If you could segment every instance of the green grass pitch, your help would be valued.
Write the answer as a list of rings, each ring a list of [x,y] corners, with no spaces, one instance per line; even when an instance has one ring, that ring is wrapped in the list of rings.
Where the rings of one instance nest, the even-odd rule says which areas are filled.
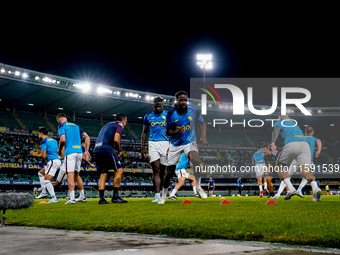
[[[7,211],[6,216],[9,225],[32,226],[71,230],[126,232],[148,234],[165,235],[182,238],[223,239],[274,242],[292,244],[331,247],[340,247],[340,196],[323,196],[321,202],[312,202],[312,196],[302,198],[294,197],[289,201],[284,201],[282,196],[275,205],[268,205],[264,204],[270,199],[255,197],[225,197],[232,203],[221,205],[222,200],[217,197],[204,200],[197,198],[180,198],[175,201],[168,201],[163,205],[150,203],[152,199],[130,198],[127,204],[116,204],[98,205],[98,199],[90,199],[85,203],[77,203],[73,205],[65,205],[65,200],[61,199],[57,204],[39,204],[40,200],[36,200],[33,206],[28,209],[13,211]],[[189,199],[193,204],[181,204],[185,199]]]

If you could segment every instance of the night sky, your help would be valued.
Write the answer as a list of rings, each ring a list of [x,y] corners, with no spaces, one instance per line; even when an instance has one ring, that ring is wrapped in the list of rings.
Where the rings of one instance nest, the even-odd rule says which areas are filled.
[[[90,16],[80,13],[70,20],[68,15],[56,17],[47,12],[43,16],[26,14],[20,17],[22,21],[20,27],[3,30],[0,45],[0,62],[47,73],[119,87],[173,95],[179,90],[189,90],[189,79],[195,77],[201,77],[202,73],[196,65],[196,54],[200,52],[210,52],[213,56],[214,68],[206,77],[339,77],[338,60],[340,56],[339,49],[340,44],[337,33],[332,28],[336,25],[329,19],[321,19],[312,14],[301,19],[300,13],[285,13],[280,16],[276,13],[265,16],[255,13],[237,18],[228,15],[212,17],[200,21],[195,13],[182,12],[181,14],[170,12],[168,16],[160,12],[156,17],[141,13],[138,17],[134,13],[124,18],[105,15]]]

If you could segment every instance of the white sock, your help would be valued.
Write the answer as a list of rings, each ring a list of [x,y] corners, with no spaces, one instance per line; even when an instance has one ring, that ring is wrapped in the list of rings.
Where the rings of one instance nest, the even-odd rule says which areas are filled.
[[[201,178],[200,177],[196,178],[195,176],[196,184],[197,189],[201,188]]]
[[[297,191],[299,192],[303,191],[302,190],[308,182],[307,179],[303,178],[301,181],[301,182]]]
[[[75,200],[75,191],[73,190],[74,191],[69,191],[70,196],[70,200]]]
[[[260,193],[262,190],[262,185],[259,185]]]
[[[281,181],[277,194],[278,198],[280,196],[286,186],[285,182],[283,181]]]
[[[163,188],[162,191],[162,198],[166,198],[168,193],[168,188]]]
[[[318,187],[316,181],[313,181],[310,183],[313,190],[314,192],[314,189],[318,189]]]
[[[197,187],[195,186],[193,186],[193,190],[194,194],[197,194]]]
[[[80,197],[79,195],[80,198],[85,198],[84,191],[85,190],[79,190]]]
[[[52,184],[50,180],[45,180],[45,186],[47,189],[52,198],[53,199],[55,199],[56,198],[53,185]]]
[[[285,178],[284,181],[290,191],[295,190],[295,189],[292,184],[290,180],[292,179],[288,177],[289,178]]]
[[[171,193],[170,196],[175,196],[175,195],[177,191],[178,190],[174,188]]]
[[[267,182],[264,182],[264,189],[267,189]]]
[[[160,193],[155,193],[155,197],[160,197]]]
[[[38,173],[39,181],[40,179],[41,190],[43,194],[46,193],[45,180],[45,176],[40,173]]]

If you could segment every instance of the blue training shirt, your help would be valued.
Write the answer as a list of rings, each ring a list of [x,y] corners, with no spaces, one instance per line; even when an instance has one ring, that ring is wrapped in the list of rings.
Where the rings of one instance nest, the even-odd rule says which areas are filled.
[[[314,154],[316,141],[319,140],[318,138],[311,136],[306,135],[305,138],[308,143],[309,143],[311,152],[311,162],[313,162],[313,158]]]
[[[81,137],[85,132],[82,131],[79,126],[73,123],[69,122],[65,122],[62,124],[60,124],[58,130],[59,136],[64,135],[66,136],[65,149],[65,156],[69,155],[73,153],[82,153]]]
[[[265,164],[264,157],[264,152],[261,150],[256,152],[253,155],[252,159],[255,163],[255,165],[260,164]]]
[[[117,132],[121,135],[124,129],[124,125],[120,123],[115,121],[107,124],[102,128],[99,134],[95,145],[94,152],[111,152],[111,153],[115,152],[114,145],[114,137]]]
[[[167,141],[170,139],[169,138],[166,134],[166,121],[167,111],[163,110],[161,114],[156,114],[154,111],[145,115],[144,117],[143,124],[144,126],[149,128],[150,132],[149,141]]]
[[[274,128],[278,126],[279,127],[281,128],[279,132],[285,140],[284,144],[286,145],[287,144],[290,142],[299,142],[306,141],[305,137],[302,131],[295,122],[291,121],[288,119],[283,119],[279,121],[278,121],[274,124]]]
[[[182,153],[181,156],[179,163],[178,163],[176,168],[175,171],[179,171],[181,169],[185,169],[189,166],[190,162],[188,158],[186,157],[185,153]]]
[[[242,180],[241,179],[237,179],[238,188],[239,187],[243,186],[242,185]]]
[[[208,182],[208,186],[211,188],[215,187],[214,186],[214,180],[209,180]]]
[[[58,150],[58,143],[55,139],[48,137],[43,140],[42,140],[40,145],[41,151],[46,151],[46,156],[48,161],[55,159],[60,159],[60,158],[57,152]]]
[[[197,109],[188,107],[186,115],[180,115],[177,111],[176,107],[174,107],[168,111],[166,119],[166,130],[176,130],[181,127],[185,127],[185,133],[181,134],[170,136],[170,141],[172,145],[179,146],[188,144],[191,142],[196,142],[197,139],[195,131],[195,122],[203,123],[203,119],[200,113]]]

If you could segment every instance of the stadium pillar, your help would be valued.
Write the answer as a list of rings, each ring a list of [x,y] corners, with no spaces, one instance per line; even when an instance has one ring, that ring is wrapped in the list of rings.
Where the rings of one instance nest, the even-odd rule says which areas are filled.
[[[103,126],[103,123],[102,114],[100,114],[100,125]]]

